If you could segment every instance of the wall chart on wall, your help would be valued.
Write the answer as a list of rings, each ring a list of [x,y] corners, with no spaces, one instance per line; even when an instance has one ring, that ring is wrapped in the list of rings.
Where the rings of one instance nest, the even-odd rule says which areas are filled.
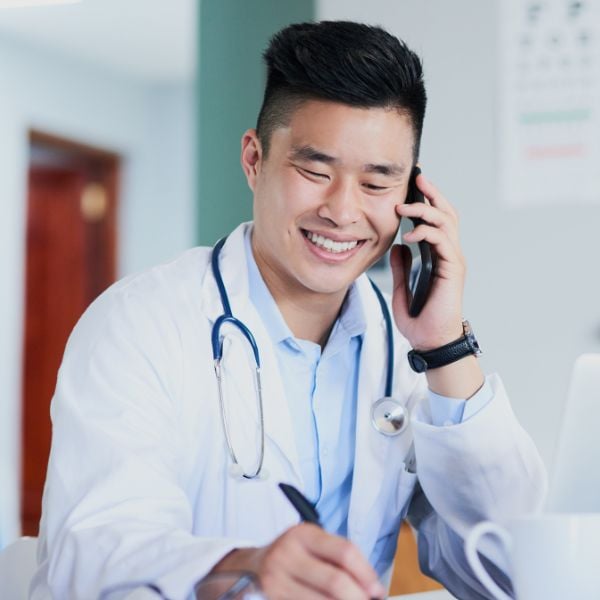
[[[499,52],[499,120],[498,135],[501,170],[500,174],[501,196],[504,203],[513,207],[527,207],[600,203],[600,0],[502,0],[499,4],[501,33]]]

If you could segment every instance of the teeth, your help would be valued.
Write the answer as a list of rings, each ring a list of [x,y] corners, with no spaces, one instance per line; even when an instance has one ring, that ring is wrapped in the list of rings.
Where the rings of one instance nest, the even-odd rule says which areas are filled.
[[[311,232],[306,232],[306,236],[312,243],[333,253],[339,253],[347,251],[357,246],[358,242],[357,240],[346,242],[338,242]]]

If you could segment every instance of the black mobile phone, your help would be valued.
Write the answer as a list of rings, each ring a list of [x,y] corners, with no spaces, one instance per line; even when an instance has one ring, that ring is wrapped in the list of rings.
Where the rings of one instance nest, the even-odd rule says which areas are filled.
[[[405,243],[411,251],[411,258],[410,274],[407,280],[407,296],[410,316],[415,317],[419,315],[425,304],[429,295],[433,282],[436,261],[435,252],[430,244],[424,240],[417,243],[409,244]],[[420,167],[414,166],[409,183],[406,203],[425,202],[423,194],[416,185],[416,178],[421,172]],[[401,224],[401,231],[402,235],[425,221],[419,218],[409,219],[403,218]]]

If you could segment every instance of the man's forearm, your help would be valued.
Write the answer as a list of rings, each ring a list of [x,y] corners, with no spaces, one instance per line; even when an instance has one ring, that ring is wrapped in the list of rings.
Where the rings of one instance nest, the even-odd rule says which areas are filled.
[[[427,370],[426,375],[429,389],[437,394],[448,397],[455,398],[467,399],[471,397],[480,389],[484,382],[484,376],[476,356],[469,356],[443,367]]]

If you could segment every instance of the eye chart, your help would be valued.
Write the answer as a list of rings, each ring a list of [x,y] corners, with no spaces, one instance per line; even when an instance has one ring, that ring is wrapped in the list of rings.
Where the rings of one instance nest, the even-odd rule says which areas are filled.
[[[600,0],[499,0],[501,30],[499,51],[500,63],[499,99],[500,115],[498,134],[500,144],[501,194],[504,203],[513,207],[566,205],[600,203]]]

